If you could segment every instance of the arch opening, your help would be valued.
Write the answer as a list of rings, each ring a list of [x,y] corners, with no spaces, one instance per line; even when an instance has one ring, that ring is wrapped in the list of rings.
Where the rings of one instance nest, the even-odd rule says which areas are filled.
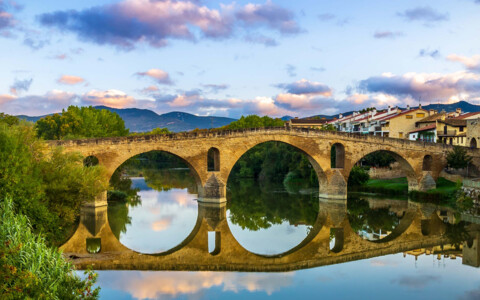
[[[318,173],[320,167],[314,159],[301,150],[284,142],[272,141],[258,144],[243,154],[233,167],[227,182],[227,222],[234,237],[246,250],[259,255],[276,255],[284,253],[298,245],[305,239],[317,219],[319,206],[318,193],[319,178]],[[322,170],[320,176],[324,175]]]
[[[86,157],[83,161],[84,166],[86,167],[90,167],[95,166],[99,164],[99,159],[95,156],[91,155],[91,156]]]
[[[422,170],[425,171],[432,171],[433,159],[431,155],[425,155],[423,159]]]
[[[331,150],[331,168],[339,168],[343,169],[344,168],[345,160],[345,150],[343,145],[339,143],[336,143],[332,145]]]
[[[378,150],[367,154],[354,164],[349,173],[348,178],[348,183],[349,191],[355,191],[381,193],[390,192],[400,196],[402,195],[406,196],[409,190],[418,190],[419,186],[415,171],[408,161],[398,154],[394,152],[386,150]]]
[[[218,149],[214,147],[213,147],[209,149],[207,155],[207,169],[209,172],[214,171],[220,171],[220,153]]]
[[[198,216],[198,206],[196,200],[201,182],[197,173],[185,160],[171,153],[164,151],[151,151],[136,155],[125,161],[113,174],[110,180],[111,189],[108,193],[108,220],[113,233],[122,244],[128,248],[138,252],[156,254],[170,251],[183,242],[195,228]]]
[[[470,142],[470,148],[475,149],[477,148],[477,140],[474,138],[472,138]]]

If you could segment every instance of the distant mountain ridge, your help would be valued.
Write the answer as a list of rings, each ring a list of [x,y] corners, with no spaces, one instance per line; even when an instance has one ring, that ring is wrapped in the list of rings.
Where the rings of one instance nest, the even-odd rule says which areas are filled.
[[[127,128],[132,132],[147,132],[158,127],[163,128],[165,127],[174,132],[188,131],[196,128],[203,129],[221,127],[227,125],[236,120],[232,118],[209,116],[196,116],[192,114],[181,112],[170,112],[165,114],[159,115],[151,110],[134,108],[119,109],[102,106],[96,106],[97,109],[105,109],[117,113],[124,121]],[[18,115],[19,118],[34,122],[48,115],[31,117],[33,116]]]
[[[121,109],[112,108],[104,106],[96,106],[97,109],[105,109],[117,113],[124,121],[126,126],[132,132],[146,132],[158,127],[163,128],[165,127],[174,132],[188,131],[197,128],[204,129],[221,127],[227,125],[236,120],[232,118],[209,116],[196,116],[192,114],[181,112],[171,112],[160,115],[150,110],[146,109],[131,108]],[[480,112],[480,105],[475,105],[462,100],[458,102],[449,104],[433,104],[422,106],[424,110],[434,109],[439,112],[443,110],[447,111],[453,111],[460,107],[463,112]],[[46,116],[34,116],[18,115],[19,118],[34,122]],[[310,117],[317,117],[329,119],[338,118],[339,114],[331,115],[325,115],[321,114]],[[294,117],[288,116],[280,118],[285,121],[292,119]],[[351,115],[353,111],[341,113],[344,116]],[[403,110],[406,108],[400,108]]]

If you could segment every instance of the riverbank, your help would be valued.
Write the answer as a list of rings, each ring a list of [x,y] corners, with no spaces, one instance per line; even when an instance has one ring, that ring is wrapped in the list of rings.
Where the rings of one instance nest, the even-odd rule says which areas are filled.
[[[415,191],[408,192],[408,181],[404,176],[403,178],[385,179],[371,179],[366,183],[360,186],[349,187],[349,191],[370,193],[387,195],[392,196],[409,196],[411,200],[425,201],[430,202],[455,202],[455,196],[460,187],[457,183],[453,182],[441,177],[437,181],[437,188],[425,192]]]

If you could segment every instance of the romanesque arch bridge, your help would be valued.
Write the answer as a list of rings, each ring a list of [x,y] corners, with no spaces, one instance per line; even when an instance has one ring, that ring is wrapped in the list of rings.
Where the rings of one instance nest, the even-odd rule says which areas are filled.
[[[291,145],[306,154],[318,176],[321,197],[332,199],[346,199],[348,177],[353,166],[366,155],[373,152],[383,150],[392,154],[399,163],[407,178],[409,191],[416,190],[427,190],[435,187],[435,181],[446,165],[446,154],[453,147],[448,145],[373,136],[349,134],[341,132],[323,131],[312,129],[290,129],[282,128],[266,128],[229,131],[217,131],[182,133],[163,135],[152,135],[60,141],[50,141],[51,146],[61,146],[68,152],[77,151],[86,157],[95,156],[106,169],[110,177],[123,162],[136,155],[152,151],[166,151],[183,159],[193,171],[198,187],[199,199],[208,202],[225,202],[226,184],[232,168],[242,155],[255,146],[264,142],[277,141]],[[480,152],[475,149],[468,149],[469,155],[473,156],[473,166],[480,166]],[[97,200],[96,205],[106,204],[106,192]],[[331,156],[333,150],[336,156],[335,165],[332,165]]]

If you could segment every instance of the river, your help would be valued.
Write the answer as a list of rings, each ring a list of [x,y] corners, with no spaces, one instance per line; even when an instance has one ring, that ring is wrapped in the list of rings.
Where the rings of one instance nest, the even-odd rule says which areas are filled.
[[[287,187],[277,184],[263,184],[250,180],[229,181],[226,205],[213,208],[197,201],[196,189],[191,181],[178,178],[188,178],[188,172],[181,169],[171,169],[151,176],[131,177],[131,186],[139,197],[132,203],[109,203],[107,211],[107,224],[97,224],[101,218],[97,210],[95,217],[84,217],[86,236],[101,236],[101,246],[90,248],[88,254],[78,250],[74,260],[95,261],[95,255],[101,257],[94,266],[99,275],[97,284],[101,286],[100,299],[245,299],[285,299],[314,297],[348,299],[426,299],[480,299],[480,251],[475,250],[478,244],[480,218],[460,213],[448,208],[411,202],[406,199],[393,199],[355,194],[350,194],[347,204],[327,199],[319,201],[318,190]],[[198,259],[201,242],[196,243],[200,231],[208,246],[208,255]],[[121,244],[120,250],[103,249],[107,239]],[[102,237],[107,227],[116,238]],[[137,257],[138,263],[128,263],[132,257]],[[67,248],[67,253],[75,253],[74,248]],[[108,270],[112,263],[118,265],[112,270]],[[220,238],[223,245],[215,243]],[[464,249],[467,243],[472,248]],[[174,264],[169,258],[174,256]]]

